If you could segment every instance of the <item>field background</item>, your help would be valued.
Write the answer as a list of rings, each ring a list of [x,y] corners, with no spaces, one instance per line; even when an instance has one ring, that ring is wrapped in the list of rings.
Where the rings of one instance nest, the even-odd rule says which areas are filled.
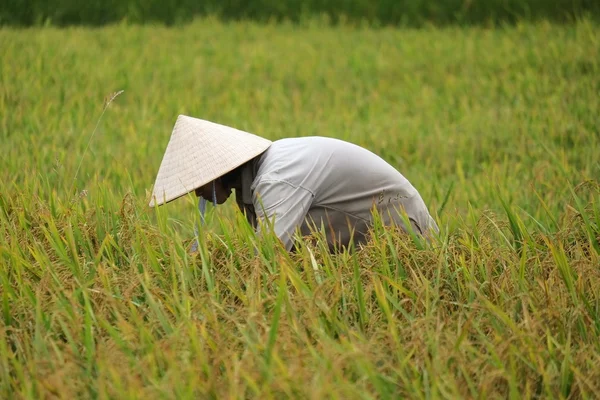
[[[594,0],[376,0],[200,0],[88,0],[83,4],[77,0],[5,0],[0,7],[0,24],[28,26],[33,25],[98,25],[123,21],[131,23],[147,23],[151,22],[171,25],[189,21],[201,16],[210,16],[226,20],[279,21],[302,21],[316,17],[325,18],[332,23],[347,22],[372,25],[419,26],[427,24],[493,24],[529,20],[551,20],[557,22],[571,22],[583,16],[597,18],[600,14],[600,4]]]
[[[0,397],[7,398],[282,398],[458,398],[600,398],[600,188],[600,29],[592,17],[565,24],[543,21],[488,27],[379,28],[342,24],[332,27],[319,18],[293,23],[226,22],[205,18],[173,27],[120,24],[103,27],[0,29],[0,267],[1,291],[0,346]],[[378,226],[368,247],[353,253],[330,256],[319,243],[303,245],[297,255],[286,255],[271,238],[256,239],[228,204],[210,212],[199,255],[186,253],[197,217],[192,196],[152,211],[147,205],[153,182],[177,114],[191,115],[236,127],[273,139],[291,136],[321,135],[346,139],[370,149],[398,168],[420,191],[443,231],[432,245]],[[119,90],[125,90],[105,108],[104,98]]]

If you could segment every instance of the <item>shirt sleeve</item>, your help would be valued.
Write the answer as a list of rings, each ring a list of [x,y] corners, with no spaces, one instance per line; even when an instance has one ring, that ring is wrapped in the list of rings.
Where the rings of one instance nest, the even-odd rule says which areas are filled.
[[[293,235],[295,231],[303,222],[308,212],[313,201],[314,196],[312,192],[300,186],[295,186],[287,182],[279,180],[265,180],[258,183],[253,194],[253,201],[257,218],[260,222],[257,229],[268,220],[273,226],[274,232],[284,245],[287,250],[291,250],[293,243]]]

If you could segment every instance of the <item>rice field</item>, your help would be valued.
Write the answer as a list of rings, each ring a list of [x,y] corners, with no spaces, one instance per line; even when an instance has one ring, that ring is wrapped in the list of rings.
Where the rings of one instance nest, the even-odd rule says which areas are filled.
[[[331,27],[315,19],[297,24],[260,24],[199,19],[189,24],[171,27],[120,24],[99,28],[0,28],[0,397],[8,399],[73,398],[116,399],[254,398],[425,399],[452,398],[600,398],[600,26],[588,19],[565,25],[542,22],[492,27],[373,28],[345,25]],[[303,242],[297,253],[287,254],[270,235],[258,239],[236,211],[234,201],[209,211],[197,254],[188,253],[198,215],[193,195],[153,210],[146,204],[177,114],[192,115],[272,138],[317,135],[341,138],[373,150],[401,171],[420,191],[442,232],[431,244],[392,229],[375,226],[368,246],[341,254],[329,254],[319,236]]]

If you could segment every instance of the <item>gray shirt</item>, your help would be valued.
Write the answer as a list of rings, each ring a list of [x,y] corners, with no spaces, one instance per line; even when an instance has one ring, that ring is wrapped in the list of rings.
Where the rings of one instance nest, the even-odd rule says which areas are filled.
[[[323,137],[303,137],[284,139],[273,142],[269,149],[242,168],[242,193],[236,193],[237,204],[244,210],[249,221],[259,230],[261,225],[257,221],[271,220],[276,234],[288,250],[293,247],[293,235],[298,227],[302,235],[309,235],[314,228],[325,230],[330,249],[340,245],[346,246],[351,242],[362,243],[373,220],[373,210],[377,209],[385,225],[394,223],[406,230],[406,225],[402,216],[404,212],[415,232],[425,235],[431,230],[437,232],[438,228],[418,192],[403,175],[377,155],[356,145],[336,139]]]

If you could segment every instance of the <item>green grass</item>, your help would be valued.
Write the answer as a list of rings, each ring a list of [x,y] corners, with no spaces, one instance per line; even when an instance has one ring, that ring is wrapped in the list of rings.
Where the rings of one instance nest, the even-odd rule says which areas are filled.
[[[0,397],[5,398],[318,398],[600,398],[600,85],[600,28],[591,20],[561,27],[544,22],[500,28],[355,29],[347,26],[230,24],[201,20],[176,28],[115,26],[98,29],[0,29],[0,310]],[[298,254],[287,255],[270,235],[258,240],[231,204],[210,211],[197,256],[187,251],[198,216],[191,196],[155,210],[147,208],[151,187],[176,117],[180,113],[220,122],[273,139],[291,136],[320,135],[344,138],[373,150],[402,171],[419,189],[443,231],[432,244],[377,225],[368,246],[351,253],[329,255],[319,237],[300,246]],[[105,95],[124,90],[110,105],[101,120]]]
[[[520,20],[534,21],[548,19],[558,22],[570,22],[579,17],[585,16],[597,19],[600,15],[600,5],[594,0],[393,0],[243,0],[207,0],[199,1],[177,0],[88,0],[83,4],[76,0],[5,0],[0,8],[0,25],[38,26],[43,25],[100,25],[122,21],[129,23],[145,23],[178,24],[202,16],[212,16],[227,20],[278,21],[285,20],[299,22],[315,18],[325,18],[333,22],[419,27],[429,23],[437,24],[492,24],[513,23]]]

